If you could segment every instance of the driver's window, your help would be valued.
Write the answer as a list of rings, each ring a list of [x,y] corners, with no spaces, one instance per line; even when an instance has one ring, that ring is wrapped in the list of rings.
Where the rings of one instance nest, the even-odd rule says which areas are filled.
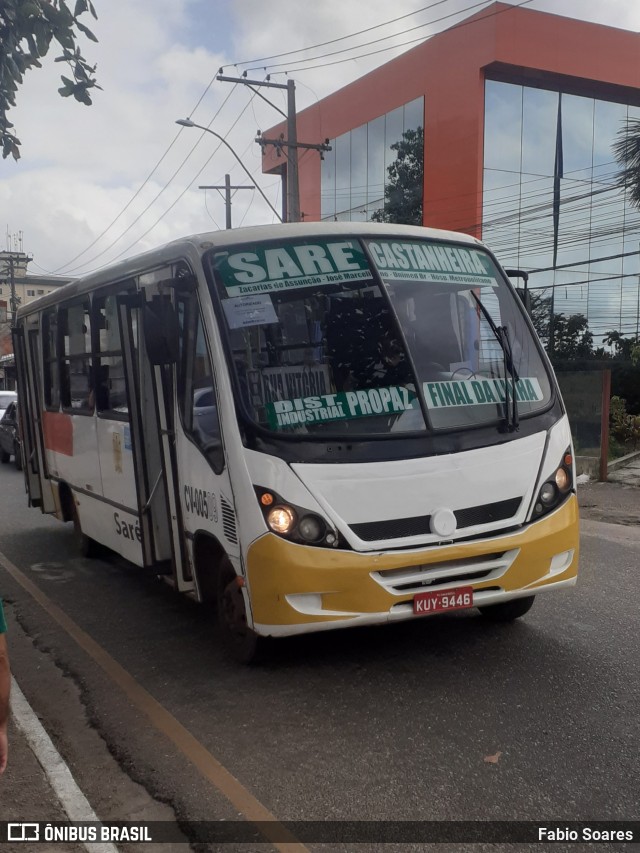
[[[195,299],[189,297],[184,299],[180,298],[177,305],[181,336],[180,359],[178,370],[180,412],[185,431],[209,458],[215,470],[222,469],[223,463],[221,433],[215,387],[215,380],[201,316]]]

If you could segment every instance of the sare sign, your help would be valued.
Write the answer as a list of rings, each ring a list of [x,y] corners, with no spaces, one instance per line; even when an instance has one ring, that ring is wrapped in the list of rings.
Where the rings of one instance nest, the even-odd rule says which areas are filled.
[[[217,522],[218,518],[217,501],[215,495],[211,492],[189,485],[184,485],[184,500],[186,511],[199,517]]]

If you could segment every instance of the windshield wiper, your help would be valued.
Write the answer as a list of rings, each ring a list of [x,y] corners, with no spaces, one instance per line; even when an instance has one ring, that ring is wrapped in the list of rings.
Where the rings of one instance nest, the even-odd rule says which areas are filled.
[[[516,384],[519,378],[518,374],[513,361],[513,354],[510,337],[506,326],[497,326],[487,309],[475,292],[471,290],[470,292],[488,323],[503,352],[503,358],[505,381],[505,424],[508,431],[517,431],[519,427],[519,417],[516,393]],[[511,393],[507,382],[507,375],[511,376]]]

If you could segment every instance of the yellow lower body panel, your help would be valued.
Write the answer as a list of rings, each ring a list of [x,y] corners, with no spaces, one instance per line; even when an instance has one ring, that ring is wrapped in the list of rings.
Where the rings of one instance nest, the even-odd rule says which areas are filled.
[[[578,506],[575,495],[571,495],[562,506],[542,519],[508,535],[485,538],[464,543],[418,549],[366,553],[298,545],[268,533],[250,545],[246,556],[247,578],[254,629],[261,634],[283,635],[360,624],[372,624],[413,617],[413,597],[420,591],[472,586],[476,605],[483,606],[575,583],[578,562],[579,540]]]

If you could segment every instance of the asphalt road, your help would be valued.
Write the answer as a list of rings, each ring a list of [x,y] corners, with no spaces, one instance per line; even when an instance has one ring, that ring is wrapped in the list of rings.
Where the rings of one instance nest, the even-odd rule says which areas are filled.
[[[27,508],[21,475],[5,465],[0,471],[0,551],[43,596],[40,602],[0,565],[0,588],[18,628],[12,640],[12,668],[23,691],[46,726],[96,812],[105,819],[134,819],[131,815],[188,821],[270,814],[280,820],[637,820],[640,785],[637,745],[640,738],[638,596],[640,529],[594,520],[583,524],[581,575],[576,589],[539,597],[529,615],[511,626],[496,626],[471,613],[435,617],[390,627],[329,633],[282,641],[264,666],[244,669],[224,659],[206,612],[159,581],[107,554],[97,561],[73,556],[70,527]]]

